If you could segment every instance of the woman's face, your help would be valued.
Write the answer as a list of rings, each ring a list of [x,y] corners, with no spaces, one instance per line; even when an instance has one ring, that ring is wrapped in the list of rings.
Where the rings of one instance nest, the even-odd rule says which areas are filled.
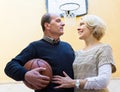
[[[77,29],[78,30],[79,38],[80,39],[84,40],[89,38],[91,36],[91,32],[87,25],[84,21],[81,20],[79,25]]]

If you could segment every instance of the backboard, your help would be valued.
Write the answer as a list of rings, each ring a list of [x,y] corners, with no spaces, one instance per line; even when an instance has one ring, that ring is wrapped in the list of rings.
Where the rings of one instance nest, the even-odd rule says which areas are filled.
[[[62,14],[66,11],[64,10],[69,10],[72,11],[70,10],[74,11],[74,12],[76,16],[80,16],[84,15],[88,13],[88,1],[86,0],[46,0],[46,4],[47,12],[50,13],[58,14],[62,16],[64,15]]]

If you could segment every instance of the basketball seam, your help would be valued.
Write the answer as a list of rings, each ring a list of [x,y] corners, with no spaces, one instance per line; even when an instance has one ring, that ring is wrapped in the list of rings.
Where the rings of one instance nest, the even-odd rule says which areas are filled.
[[[34,62],[31,62],[30,70],[31,70]]]

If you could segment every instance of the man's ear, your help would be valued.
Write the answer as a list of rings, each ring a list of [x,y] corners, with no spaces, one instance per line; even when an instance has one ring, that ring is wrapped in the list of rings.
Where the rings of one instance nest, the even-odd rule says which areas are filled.
[[[46,22],[45,24],[44,22],[44,26],[47,30],[48,29],[50,28],[50,24]]]

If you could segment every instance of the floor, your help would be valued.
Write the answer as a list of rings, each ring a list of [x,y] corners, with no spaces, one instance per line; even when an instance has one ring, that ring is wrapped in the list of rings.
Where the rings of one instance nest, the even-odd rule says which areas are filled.
[[[16,83],[1,83],[0,86],[0,92],[34,92],[34,91],[28,88],[21,82],[17,83],[19,82],[14,82]],[[112,79],[108,87],[110,91],[111,92],[120,92],[120,79]]]

